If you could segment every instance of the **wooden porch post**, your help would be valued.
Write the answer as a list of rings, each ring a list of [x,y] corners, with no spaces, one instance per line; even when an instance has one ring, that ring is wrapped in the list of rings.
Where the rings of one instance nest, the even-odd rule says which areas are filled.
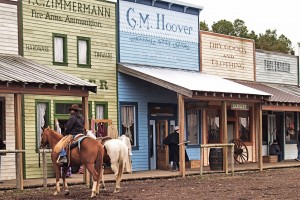
[[[256,103],[255,106],[255,116],[256,120],[255,121],[256,125],[256,129],[258,145],[258,166],[261,172],[263,170],[263,166],[262,151],[262,110],[261,103]]]
[[[222,112],[221,110],[222,116],[222,131],[223,137],[222,142],[223,144],[228,143],[228,139],[227,126],[227,103],[226,101],[222,101]],[[227,147],[224,147],[223,150],[223,169],[225,169],[226,175],[228,172],[228,164]]]
[[[184,100],[182,94],[178,94],[178,104],[179,122],[179,142],[180,143],[184,141]],[[179,146],[180,169],[180,173],[184,179],[185,175],[185,145],[183,144]]]
[[[88,110],[89,112],[88,107],[88,98],[89,97],[86,96],[82,97],[82,99],[83,116],[85,123],[84,128],[86,129],[84,130],[89,130],[89,119]],[[91,185],[91,179],[90,174],[86,168],[85,167],[84,173],[83,180],[89,188]]]
[[[208,133],[207,126],[207,109],[203,109],[202,112],[202,139],[201,143],[203,144],[207,144],[208,142],[208,136],[207,131]],[[207,165],[207,156],[204,155],[207,155],[207,148],[200,148],[200,161],[204,167],[206,163]]]
[[[15,122],[15,149],[18,150],[22,150],[22,105],[22,94],[14,94],[14,102]],[[22,153],[16,153],[16,187],[21,190],[23,190],[23,160]]]

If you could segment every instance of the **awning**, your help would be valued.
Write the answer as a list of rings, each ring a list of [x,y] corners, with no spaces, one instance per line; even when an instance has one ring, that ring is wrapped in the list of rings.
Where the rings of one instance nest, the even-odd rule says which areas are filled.
[[[152,83],[189,97],[195,96],[198,92],[207,94],[208,93],[217,94],[221,96],[244,95],[251,95],[258,98],[269,98],[270,94],[266,92],[260,91],[232,81],[224,79],[220,77],[214,75],[210,75],[195,71],[155,67],[143,66],[139,66],[128,64],[118,64],[118,71]]]
[[[96,93],[97,91],[97,85],[83,80],[79,78],[74,76],[44,65],[38,63],[20,56],[16,55],[0,54],[0,86],[5,89],[6,88],[12,88],[17,85],[22,85],[24,89],[27,87],[33,89],[57,89],[62,88],[71,90],[74,88],[82,90],[87,90]]]
[[[274,103],[279,103],[283,104],[286,103],[290,103],[299,104],[300,102],[300,88],[299,91],[299,95],[294,94],[290,89],[286,89],[293,86],[289,85],[291,86],[283,86],[279,84],[262,83],[254,82],[248,82],[238,81],[238,83],[242,84],[249,87],[259,90],[272,94],[271,99],[270,97],[269,102]]]

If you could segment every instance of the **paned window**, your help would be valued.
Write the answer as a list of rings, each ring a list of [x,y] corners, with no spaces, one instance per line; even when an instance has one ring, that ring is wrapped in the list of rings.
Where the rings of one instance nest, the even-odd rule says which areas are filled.
[[[189,145],[195,145],[199,144],[199,111],[196,109],[188,109],[186,110],[187,124],[187,140],[189,141]]]
[[[42,128],[45,128],[49,126],[50,124],[49,125],[50,120],[50,116],[49,111],[50,111],[49,106],[49,102],[37,102],[36,105],[36,117],[37,137],[36,135],[37,143],[36,147],[38,150],[40,141],[41,140]]]

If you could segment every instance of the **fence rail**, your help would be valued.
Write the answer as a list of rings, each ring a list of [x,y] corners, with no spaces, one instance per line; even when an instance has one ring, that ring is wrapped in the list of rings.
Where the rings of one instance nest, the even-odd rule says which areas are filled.
[[[22,157],[22,153],[25,153],[25,150],[0,150],[0,154],[5,154],[12,153],[16,154],[16,162],[16,188],[22,190],[24,189],[23,176]]]

